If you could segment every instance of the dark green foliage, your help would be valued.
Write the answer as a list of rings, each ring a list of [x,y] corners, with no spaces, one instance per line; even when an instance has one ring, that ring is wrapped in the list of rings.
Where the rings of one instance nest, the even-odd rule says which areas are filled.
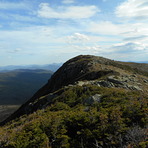
[[[28,123],[30,124],[26,124],[22,129],[22,130],[17,132],[14,139],[13,140],[12,138],[13,142],[10,142],[9,147],[26,148],[30,148],[34,147],[35,148],[42,147],[46,147],[48,144],[49,143],[48,138],[45,133],[41,130],[37,123]]]
[[[51,105],[51,106],[50,110],[53,111],[67,110],[70,110],[70,108],[66,103],[60,102],[56,102],[55,104]]]
[[[95,86],[88,85],[83,87],[77,86],[70,87],[68,88],[64,88],[59,95],[60,96],[54,98],[52,103],[45,109],[39,110],[28,116],[25,116],[18,119],[9,123],[5,126],[0,128],[0,142],[1,148],[33,148],[61,148],[98,148],[96,147],[109,148],[113,147],[116,148],[121,148],[129,146],[135,148],[146,148],[147,144],[146,139],[147,113],[147,101],[146,96],[144,96],[139,92],[133,92],[122,89],[116,88],[103,88]],[[84,100],[95,94],[101,94],[102,96],[100,102],[95,102],[90,105],[85,104]],[[135,135],[134,132],[140,133]]]

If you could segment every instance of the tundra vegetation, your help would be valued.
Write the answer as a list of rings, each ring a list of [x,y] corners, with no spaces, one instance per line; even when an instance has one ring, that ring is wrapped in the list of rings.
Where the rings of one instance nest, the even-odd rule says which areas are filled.
[[[141,92],[137,91],[131,91],[119,88],[111,88],[99,87],[91,85],[87,85],[83,86],[76,86],[63,88],[59,90],[60,94],[51,101],[49,106],[41,109],[29,115],[25,115],[12,121],[8,123],[4,126],[0,128],[0,147],[3,148],[60,148],[98,148],[102,147],[111,148],[123,148],[127,147],[136,148],[146,148],[148,144],[146,140],[147,136],[147,101],[148,97]],[[86,101],[96,94],[101,97],[97,100]]]

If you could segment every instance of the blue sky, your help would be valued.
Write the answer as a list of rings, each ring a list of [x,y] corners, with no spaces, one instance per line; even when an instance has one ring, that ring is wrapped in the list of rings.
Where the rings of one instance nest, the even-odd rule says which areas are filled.
[[[106,57],[116,60],[129,61],[148,61],[148,1],[146,0],[84,0],[80,1],[76,0],[0,0],[0,66],[11,65],[45,64],[64,62],[70,58],[82,54],[88,54]]]

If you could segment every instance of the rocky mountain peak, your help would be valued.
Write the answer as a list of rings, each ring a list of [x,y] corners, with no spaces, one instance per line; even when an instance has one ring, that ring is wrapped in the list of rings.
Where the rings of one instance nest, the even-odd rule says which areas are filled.
[[[109,63],[114,62],[114,61],[104,58],[95,56],[87,55],[81,55],[71,59],[64,64],[63,65],[52,77],[48,82],[47,86],[51,92],[56,90],[60,88],[69,84],[72,84],[77,81],[84,80],[93,80],[108,74],[110,73],[114,73],[115,71],[111,68],[108,67]]]
[[[43,93],[48,94],[49,92],[53,92],[64,86],[66,86],[70,84],[73,84],[79,81],[86,81],[102,79],[114,82],[114,83],[118,81],[119,85],[120,84],[125,81],[130,85],[134,86],[137,81],[137,83],[139,82],[140,83],[139,77],[135,75],[142,75],[141,79],[146,80],[143,75],[148,74],[143,72],[141,69],[142,66],[140,65],[138,70],[138,66],[139,65],[135,63],[137,66],[136,70],[133,62],[132,65],[130,63],[120,62],[101,57],[89,55],[81,55],[71,59],[65,63],[63,65],[51,78],[46,85],[46,89]],[[147,68],[145,66],[145,72],[148,68],[148,64],[147,63]],[[124,86],[123,88],[128,88]],[[138,89],[138,86],[134,87],[136,88],[137,87]],[[108,77],[111,76],[110,78]],[[137,77],[139,78],[134,78]]]
[[[76,57],[69,60],[60,67],[52,76],[49,80],[48,83],[35,93],[35,95],[24,104],[24,105],[5,121],[6,122],[11,120],[24,114],[28,114],[33,112],[45,106],[58,94],[55,92],[62,88],[77,85],[77,86],[90,85],[94,85],[100,87],[106,87],[111,88],[113,87],[127,89],[132,90],[143,91],[143,93],[147,93],[148,87],[148,81],[147,77],[148,73],[148,64],[144,64],[144,68],[145,70],[143,73],[142,65],[141,63],[139,67],[137,63],[130,63],[120,62],[108,59],[101,57],[89,55],[81,55]],[[136,69],[135,67],[136,64]]]

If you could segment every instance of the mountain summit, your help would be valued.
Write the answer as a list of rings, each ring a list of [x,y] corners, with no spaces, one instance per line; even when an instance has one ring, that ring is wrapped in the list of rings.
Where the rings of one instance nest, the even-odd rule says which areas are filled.
[[[52,95],[58,90],[69,85],[69,86],[76,85],[81,86],[89,84],[91,85],[95,85],[100,87],[115,88],[121,88],[131,90],[136,90],[141,91],[145,94],[148,93],[148,78],[147,80],[148,72],[148,64],[122,62],[116,61],[101,57],[89,55],[80,55],[69,60],[60,67],[52,76],[49,80],[48,83],[35,93],[33,97],[26,102],[26,103],[22,105],[20,109],[18,110],[7,119],[4,122],[4,123],[16,118],[22,115],[31,113],[46,106],[50,100],[56,96]],[[48,102],[47,100],[48,97]]]
[[[146,140],[147,136],[147,119],[148,77],[148,64],[142,64],[122,62],[112,60],[101,57],[86,55],[81,55],[71,59],[65,63],[51,76],[46,85],[36,92],[33,97],[24,104],[14,113],[1,124],[0,131],[0,148],[15,148],[17,147],[22,148],[60,148],[119,148],[146,148],[148,144]]]

